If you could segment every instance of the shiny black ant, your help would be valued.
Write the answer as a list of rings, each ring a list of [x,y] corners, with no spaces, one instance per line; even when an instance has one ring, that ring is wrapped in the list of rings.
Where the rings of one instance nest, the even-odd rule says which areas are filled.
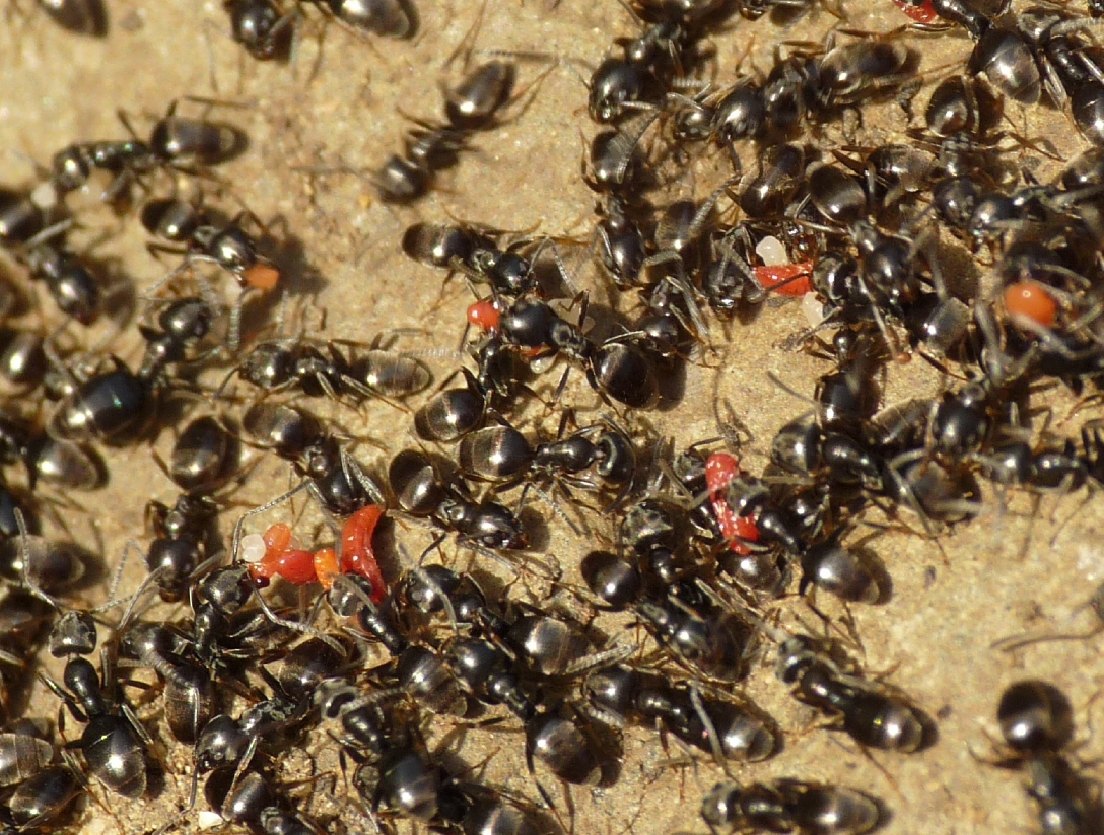
[[[855,107],[865,100],[894,91],[913,78],[917,56],[910,48],[899,43],[875,40],[831,45],[819,53],[776,54],[774,63],[761,85],[751,82],[741,82],[730,91],[731,99],[723,99],[714,107],[713,132],[718,139],[755,138],[765,135],[786,138],[803,122],[824,120],[844,109]]]
[[[610,194],[598,208],[599,218],[595,231],[597,260],[619,290],[624,290],[638,285],[646,256],[646,241],[640,226],[631,215],[628,204],[616,195]]]
[[[627,119],[615,128],[598,132],[592,139],[589,154],[589,171],[584,167],[583,180],[594,191],[626,198],[644,190],[649,183],[650,173],[639,151],[641,141],[648,130],[657,120],[657,114],[646,112]]]
[[[462,368],[460,372],[466,384],[462,387],[443,389],[434,394],[414,413],[414,424],[417,435],[424,440],[443,442],[455,441],[482,425],[488,406],[488,393],[472,373]]]
[[[555,615],[521,604],[508,604],[500,608],[490,605],[482,589],[470,574],[457,572],[444,566],[431,564],[411,571],[397,584],[397,599],[424,614],[445,613],[454,627],[466,627],[473,633],[489,641],[510,656],[518,674],[543,681],[561,679],[625,655],[625,651],[616,645],[596,653],[594,641],[583,626],[571,618]],[[399,672],[402,677],[404,666],[411,673],[428,665],[429,659],[419,655],[417,664],[405,665],[400,657]],[[407,675],[405,689],[410,688],[411,676]]]
[[[853,789],[793,779],[780,779],[767,784],[738,785],[730,783],[719,783],[704,797],[701,808],[701,817],[711,831],[716,832],[718,827],[727,827],[726,831],[743,831],[747,829],[776,832],[815,832],[824,835],[860,835],[876,829],[885,819],[880,802],[866,793]]]
[[[17,261],[25,267],[30,278],[43,283],[54,302],[65,315],[85,326],[92,324],[104,310],[105,265],[75,254],[66,245],[64,234],[72,227],[72,220],[67,218],[54,223],[48,223],[53,211],[35,205],[33,196],[23,197],[12,192],[10,204],[5,207],[0,194],[0,243],[9,248]]]
[[[446,226],[419,222],[407,228],[402,239],[402,250],[413,260],[436,268],[462,272],[473,284],[488,284],[495,297],[516,298],[530,293],[538,289],[538,278],[534,268],[534,259],[522,254],[519,250],[531,242],[527,239],[515,241],[502,250],[494,243],[492,230],[468,226]]]
[[[339,23],[357,34],[371,33],[393,38],[404,39],[412,37],[417,32],[418,19],[415,7],[407,0],[300,0],[300,2],[311,2]]]
[[[406,133],[403,154],[393,154],[371,175],[378,194],[386,202],[407,204],[419,199],[429,192],[438,171],[456,166],[460,152],[466,149],[473,134],[496,127],[501,112],[525,92],[513,93],[516,72],[513,63],[495,59],[481,64],[467,74],[456,87],[443,89],[445,123],[440,124],[414,119],[417,128]],[[483,13],[482,9],[459,47],[446,62],[446,66],[461,54],[481,23]]]
[[[250,408],[243,419],[243,429],[260,445],[271,448],[283,459],[290,461],[303,482],[292,491],[307,488],[325,509],[336,516],[346,517],[368,504],[386,505],[386,498],[382,490],[363,470],[346,447],[333,435],[324,431],[314,419],[301,410],[262,401]],[[287,494],[251,511],[248,515],[254,515],[284,500]]]
[[[243,46],[254,59],[261,60],[283,60],[293,37],[293,28],[296,18],[295,12],[283,12],[273,0],[224,0],[223,7],[229,17],[232,39]]]
[[[38,0],[37,6],[56,23],[68,32],[95,38],[104,38],[108,35],[109,19],[104,0]]]
[[[337,346],[350,343],[297,338],[269,340],[257,343],[241,360],[234,372],[242,379],[268,393],[295,388],[308,397],[326,396],[337,401],[349,395],[355,398],[402,398],[418,392],[430,384],[429,370],[416,358],[380,347],[379,340],[373,342],[370,348],[350,356],[342,352]]]
[[[1014,683],[1003,692],[997,708],[996,716],[1006,748],[1005,756],[993,763],[999,767],[1021,769],[1025,775],[1027,792],[1037,805],[1039,820],[1044,830],[1079,834],[1098,830],[1104,814],[1090,791],[1086,779],[1080,776],[1062,752],[1069,744],[1073,735],[1073,712],[1068,700],[1057,688],[1044,682],[1031,680]]]
[[[649,580],[635,565],[609,551],[593,551],[584,558],[581,565],[584,580],[591,592],[612,611],[630,610],[656,639],[693,670],[709,678],[725,681],[736,680],[744,674],[753,638],[751,630],[742,619],[716,605],[690,580],[674,584],[670,592],[660,593],[645,589]],[[653,548],[650,556],[654,559],[665,549]]]
[[[679,318],[685,309],[689,321],[679,321],[686,331],[703,337],[708,334],[708,328],[697,302],[697,291],[690,278],[701,271],[706,255],[706,233],[717,201],[735,182],[729,181],[720,186],[699,205],[691,200],[677,200],[667,207],[657,223],[654,238],[656,252],[645,259],[642,266],[647,271],[659,267],[665,267],[657,284],[670,286],[663,288],[678,294],[681,304],[677,306],[668,302],[661,306]]]
[[[146,507],[147,525],[155,536],[147,548],[145,558],[148,570],[154,575],[162,599],[171,602],[179,601],[185,596],[195,575],[209,560],[205,555],[212,522],[217,517],[218,507],[208,495],[182,493],[172,507],[153,500]]]
[[[189,355],[210,333],[215,314],[203,299],[189,297],[167,303],[158,315],[156,326],[141,326],[140,330],[147,343],[137,371],[131,371],[119,358],[113,358],[110,370],[96,372],[80,380],[67,370],[71,386],[51,417],[49,425],[51,433],[70,440],[95,439],[113,443],[126,443],[141,435],[154,419],[165,391],[169,385],[167,367],[203,359]]]
[[[110,682],[112,690],[116,685],[106,667],[102,678],[87,659],[78,655],[68,660],[64,672],[64,687],[43,675],[42,680],[65,704],[76,719],[86,723],[79,746],[91,774],[113,791],[128,797],[138,797],[145,793],[147,785],[147,771],[154,765],[149,753],[152,742],[129,706],[107,691]]]
[[[65,248],[64,244],[43,240],[27,247],[18,257],[26,266],[31,278],[44,283],[61,312],[83,325],[91,325],[102,311],[101,296],[102,278],[96,275],[97,270],[91,269],[86,259],[80,258]]]
[[[430,460],[424,453],[408,448],[395,456],[388,469],[389,482],[400,509],[414,516],[427,516],[444,529],[456,531],[462,539],[485,548],[514,550],[528,548],[528,537],[519,519],[506,507],[494,501],[473,499],[463,482],[457,479],[441,480]]]
[[[208,804],[217,816],[228,823],[246,826],[265,832],[281,833],[281,835],[312,835],[319,831],[315,823],[293,809],[290,798],[281,794],[265,774],[255,769],[223,766],[213,770],[205,783],[204,796]]]
[[[642,110],[661,111],[682,97],[673,91],[697,69],[707,52],[696,46],[709,25],[718,15],[722,3],[709,1],[704,3],[638,3],[626,7],[641,28],[638,37],[616,39],[614,43],[621,51],[621,57],[608,57],[594,70],[588,82],[590,116],[599,123],[617,123]]]
[[[115,203],[129,192],[129,185],[162,166],[188,171],[192,165],[207,166],[222,163],[240,154],[246,146],[245,134],[228,124],[176,115],[180,98],[170,103],[165,113],[154,125],[146,139],[142,140],[121,111],[118,116],[133,137],[128,140],[75,143],[56,153],[51,164],[51,182],[58,193],[63,195],[87,185],[94,170],[103,170],[113,175],[113,182],[101,197],[104,202]],[[188,96],[186,100],[217,105],[214,101]]]
[[[779,680],[792,687],[794,697],[815,707],[834,719],[836,727],[864,746],[904,753],[912,753],[931,744],[935,731],[934,723],[926,714],[906,699],[851,674],[845,674],[824,651],[816,640],[806,636],[784,636],[779,644],[776,671]]]
[[[22,732],[4,734],[3,752],[0,757],[12,767],[5,772],[15,771],[3,782],[14,787],[7,803],[4,816],[4,824],[31,830],[48,825],[60,825],[74,800],[81,794],[85,784],[80,767],[68,752],[63,752],[63,763],[54,763],[54,747],[39,737],[36,728]]]
[[[461,439],[458,450],[458,458],[461,472],[468,477],[503,485],[524,481],[531,487],[533,477],[547,476],[562,485],[593,490],[606,485],[617,492],[614,506],[631,490],[636,464],[634,448],[626,433],[610,421],[581,429],[568,436],[533,445],[518,431],[504,423],[474,431]]]
[[[120,650],[134,657],[140,665],[149,667],[156,671],[163,683],[162,695],[165,719],[173,735],[178,741],[190,744],[196,742],[202,729],[217,712],[219,700],[214,682],[206,666],[194,658],[193,643],[186,637],[160,624],[134,623],[121,630]]]
[[[654,407],[661,398],[653,360],[640,346],[642,340],[638,334],[615,336],[600,343],[593,342],[576,327],[563,319],[546,303],[534,300],[519,299],[483,318],[481,324],[510,348],[533,355],[561,353],[583,365],[588,382],[600,394],[631,408],[646,409]]]
[[[29,487],[33,490],[38,483],[54,484],[68,489],[91,490],[102,486],[105,480],[105,465],[92,450],[77,442],[55,437],[41,429],[0,412],[0,464],[7,465],[19,462],[25,467]]]
[[[266,241],[247,230],[243,222],[249,220],[264,229],[264,225],[252,212],[244,211],[229,219],[220,218],[178,198],[149,200],[142,208],[141,219],[147,230],[167,240],[170,244],[152,243],[146,247],[153,254],[165,253],[184,256],[184,262],[165,276],[145,293],[149,296],[197,263],[210,263],[232,276],[242,289],[266,293],[278,287],[283,276],[279,267],[264,251]]]
[[[600,717],[619,725],[627,721],[646,726],[655,723],[685,743],[723,759],[753,762],[769,758],[777,748],[775,733],[770,723],[756,712],[730,701],[702,696],[694,685],[674,684],[664,676],[620,664],[597,670],[586,677],[583,691]]]
[[[527,831],[537,825],[532,814],[515,804],[503,802],[500,794],[480,784],[454,776],[425,752],[398,710],[382,708],[360,691],[344,683],[335,683],[319,692],[323,717],[339,721],[346,741],[346,750],[359,762],[353,780],[358,793],[374,812],[383,807],[408,818],[432,825],[458,827],[465,832],[481,831],[493,835]]]

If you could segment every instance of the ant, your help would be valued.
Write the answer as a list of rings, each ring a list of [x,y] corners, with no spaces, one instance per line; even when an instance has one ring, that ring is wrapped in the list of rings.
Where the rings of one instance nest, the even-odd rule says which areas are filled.
[[[528,537],[520,521],[512,511],[497,502],[473,499],[465,484],[459,479],[443,480],[439,478],[431,461],[424,453],[414,449],[406,449],[397,454],[390,464],[388,472],[389,482],[400,509],[414,516],[427,516],[443,529],[456,531],[463,541],[485,548],[513,550],[528,548]]]
[[[1079,775],[1062,753],[1074,734],[1072,709],[1066,697],[1056,688],[1044,682],[1028,680],[1012,684],[1003,692],[996,713],[1008,755],[992,764],[1005,768],[1018,768],[1025,774],[1027,791],[1037,805],[1042,830],[1084,835],[1099,829],[1102,816],[1101,809],[1090,793],[1087,780]]]
[[[634,409],[654,408],[660,398],[659,386],[653,361],[631,334],[612,337],[598,344],[583,335],[579,328],[563,319],[545,302],[521,298],[501,308],[480,309],[479,320],[491,335],[512,349],[531,358],[561,353],[583,365],[588,382],[600,394]]]
[[[793,779],[780,779],[767,784],[753,784],[742,786],[730,783],[719,783],[703,798],[700,816],[713,833],[723,826],[742,831],[754,829],[759,831],[817,833],[821,835],[860,835],[876,829],[885,819],[880,802],[869,795],[853,789]]]
[[[612,504],[615,508],[630,491],[636,468],[634,447],[627,434],[610,421],[579,429],[567,437],[562,437],[562,428],[556,440],[533,445],[517,430],[505,423],[480,429],[464,436],[459,443],[458,458],[461,471],[468,477],[495,483],[502,487],[524,481],[529,488],[533,485],[533,477],[547,476],[557,483],[588,489],[610,486],[619,493]],[[565,411],[564,424],[569,416]]]
[[[701,697],[695,685],[673,684],[664,676],[620,664],[596,670],[587,677],[583,690],[601,718],[609,714],[613,723],[620,724],[627,720],[645,727],[656,722],[665,730],[687,744],[718,755],[718,759],[730,759],[743,762],[756,762],[770,757],[778,746],[771,726],[753,711],[732,702]]]
[[[104,0],[38,0],[37,6],[62,28],[71,33],[96,38],[103,38],[107,36],[109,27],[108,15]]]
[[[231,372],[268,393],[295,387],[308,397],[325,396],[338,400],[344,393],[362,397],[405,397],[424,389],[430,382],[429,370],[416,358],[379,347],[378,339],[367,351],[351,357],[341,352],[337,342],[299,338],[263,341],[254,346]]]
[[[146,139],[141,139],[131,125],[127,116],[120,111],[119,117],[133,138],[127,140],[75,143],[56,153],[51,164],[51,182],[56,190],[63,195],[87,185],[94,169],[113,174],[114,180],[102,197],[103,202],[114,203],[128,193],[130,184],[158,168],[167,167],[188,171],[191,164],[205,166],[221,163],[239,155],[245,149],[246,137],[241,131],[226,124],[176,115],[180,99],[174,99],[168,106],[163,116],[157,120]],[[211,100],[188,96],[187,100],[213,105],[218,103]]]
[[[816,640],[806,636],[787,636],[779,643],[776,673],[780,681],[792,686],[795,698],[812,705],[835,720],[836,726],[862,745],[885,750],[912,753],[929,744],[935,731],[934,725],[929,717],[908,701],[851,674],[845,674],[821,648]]]

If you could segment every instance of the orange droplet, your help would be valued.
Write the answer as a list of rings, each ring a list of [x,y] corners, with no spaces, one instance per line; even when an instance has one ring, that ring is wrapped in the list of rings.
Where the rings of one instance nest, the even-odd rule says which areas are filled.
[[[279,284],[280,272],[275,266],[267,263],[258,263],[244,270],[242,274],[242,281],[243,285],[265,291],[269,291],[273,289]]]
[[[292,532],[287,524],[279,523],[270,527],[263,535],[263,539],[267,549],[270,552],[276,552],[287,550],[292,545]]]
[[[467,309],[468,322],[473,326],[485,331],[497,330],[501,317],[501,313],[497,305],[490,297],[473,303]]]
[[[341,574],[335,550],[331,548],[324,548],[314,553],[313,561],[314,571],[318,581],[324,588],[329,589],[333,586],[335,578]]]
[[[1042,328],[1052,328],[1057,319],[1058,304],[1055,298],[1043,284],[1030,280],[1020,280],[1009,285],[1005,288],[1003,296],[1005,307],[1013,321],[1030,323]]]

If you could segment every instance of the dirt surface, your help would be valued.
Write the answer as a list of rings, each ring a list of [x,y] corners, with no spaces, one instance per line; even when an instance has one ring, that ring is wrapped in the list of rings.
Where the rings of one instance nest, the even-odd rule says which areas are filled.
[[[136,126],[147,126],[177,96],[207,96],[241,103],[217,112],[249,135],[249,151],[217,172],[226,184],[214,204],[247,207],[295,243],[283,333],[309,332],[367,341],[382,330],[415,329],[397,344],[422,353],[438,380],[454,369],[469,290],[405,259],[397,245],[404,227],[418,219],[447,223],[450,216],[502,228],[578,238],[580,246],[564,245],[566,262],[579,284],[604,303],[613,296],[586,253],[595,198],[579,177],[580,156],[595,128],[586,115],[586,90],[567,62],[595,65],[634,24],[615,1],[545,3],[490,0],[478,48],[539,52],[565,61],[546,75],[527,108],[496,130],[477,136],[458,168],[441,175],[439,190],[409,209],[380,205],[362,174],[399,146],[407,115],[435,118],[441,104],[437,85],[458,78],[460,66],[443,67],[479,12],[478,2],[419,2],[420,34],[411,42],[359,38],[335,25],[325,28],[309,13],[291,65],[254,63],[230,39],[220,2],[110,0],[111,34],[102,42],[68,36],[27,3],[7,3],[0,41],[0,183],[29,186],[54,151],[70,142],[123,136],[115,111],[124,110]],[[846,785],[877,795],[891,814],[885,833],[1035,832],[1033,812],[1017,774],[992,767],[995,705],[1003,686],[1026,677],[1047,679],[1068,694],[1077,712],[1080,761],[1104,758],[1104,740],[1093,732],[1104,675],[1097,639],[1039,644],[1011,654],[990,648],[1001,637],[1033,630],[1088,631],[1096,622],[1083,605],[1104,574],[1104,521],[1097,497],[998,495],[986,488],[984,512],[974,521],[934,540],[920,536],[918,520],[905,516],[869,539],[892,579],[892,598],[882,605],[843,607],[823,594],[817,602],[841,633],[859,636],[852,650],[865,669],[900,688],[939,721],[938,744],[913,756],[863,752],[844,737],[819,729],[816,715],[787,697],[765,658],[740,690],[775,717],[785,736],[783,751],[767,762],[730,768],[737,782],[791,776]],[[761,470],[774,430],[807,407],[770,380],[768,371],[807,394],[828,363],[778,344],[806,326],[797,302],[768,303],[749,324],[712,323],[711,344],[688,370],[683,401],[670,410],[629,418],[629,424],[684,443],[714,435],[727,403],[753,435],[744,452],[748,470]],[[626,731],[621,778],[613,788],[556,790],[563,829],[581,833],[705,832],[697,813],[702,794],[725,775],[706,756],[693,758],[646,729]],[[111,573],[129,541],[143,540],[143,509],[149,497],[172,500],[173,489],[142,446],[108,451],[112,481],[97,493],[66,495],[65,519],[74,537],[101,543]],[[162,793],[130,803],[97,785],[73,829],[85,832],[142,832],[175,821],[178,831],[194,831],[201,823],[196,811],[181,815],[191,783],[190,751],[168,741],[162,751],[167,773]],[[443,719],[428,730],[432,743],[483,769],[482,779],[532,799],[537,795],[521,760],[522,736],[510,724],[468,732]],[[730,84],[737,69],[765,68],[777,41],[819,41],[839,21],[819,10],[789,28],[738,19],[716,38],[716,85]],[[144,291],[171,265],[147,254],[137,222],[92,207],[76,232],[113,271]],[[322,774],[321,780],[293,789],[321,821],[340,816],[326,831],[373,831],[347,799],[334,744],[323,738],[288,760],[288,780]],[[415,441],[408,416],[373,402],[359,412],[332,406],[335,419],[360,440],[360,460],[381,470],[392,452]],[[1052,141],[1064,159],[1081,145],[1064,113],[1036,108],[1026,117],[1012,107],[1010,130]],[[611,536],[613,520],[590,517],[594,537],[575,537],[553,518],[546,553],[559,561],[569,582],[578,582],[577,560],[599,538]],[[954,70],[971,45],[964,37],[945,34],[903,36],[920,50],[929,81]],[[727,160],[713,150],[703,151],[669,187],[670,196],[705,197],[725,175]],[[270,499],[289,482],[285,465],[263,456],[233,500],[244,508]],[[890,369],[884,402],[939,391],[940,379],[916,358]],[[845,1],[847,27],[886,31],[904,20],[889,3]],[[871,109],[854,139],[869,144],[898,136],[907,123],[900,107],[890,104]],[[106,347],[133,363],[142,351],[132,327],[119,337],[106,322],[80,338],[88,348]],[[794,595],[770,605],[784,627],[821,629],[820,620]],[[1053,394],[1050,430],[1072,436],[1096,406],[1070,417],[1072,402]],[[580,406],[580,421],[606,411],[576,373],[565,397]],[[54,718],[58,701],[36,689],[31,714]],[[848,143],[842,125],[830,125],[812,140],[830,147]],[[399,532],[412,555],[430,534],[414,526]],[[121,594],[137,586],[145,569],[133,558],[124,575]],[[160,738],[170,739],[153,702],[141,713]],[[519,67],[523,85],[542,73],[546,65],[534,60]],[[644,635],[627,627],[613,638],[645,647]],[[285,508],[250,522],[254,531],[289,514]],[[985,275],[959,258],[964,282]],[[531,408],[519,426],[531,430],[542,412]],[[250,393],[240,384],[231,389],[242,403]],[[103,600],[107,579],[88,596]],[[548,391],[559,378],[559,368],[546,376]],[[1044,177],[1056,164],[1046,160],[1037,169]],[[155,444],[164,454],[172,433]]]

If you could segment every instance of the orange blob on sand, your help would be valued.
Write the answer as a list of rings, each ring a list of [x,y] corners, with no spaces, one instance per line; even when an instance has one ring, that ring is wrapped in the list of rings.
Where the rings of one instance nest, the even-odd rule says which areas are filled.
[[[242,272],[242,282],[244,286],[255,288],[266,292],[272,290],[280,283],[280,272],[275,266],[265,263],[258,263]]]

